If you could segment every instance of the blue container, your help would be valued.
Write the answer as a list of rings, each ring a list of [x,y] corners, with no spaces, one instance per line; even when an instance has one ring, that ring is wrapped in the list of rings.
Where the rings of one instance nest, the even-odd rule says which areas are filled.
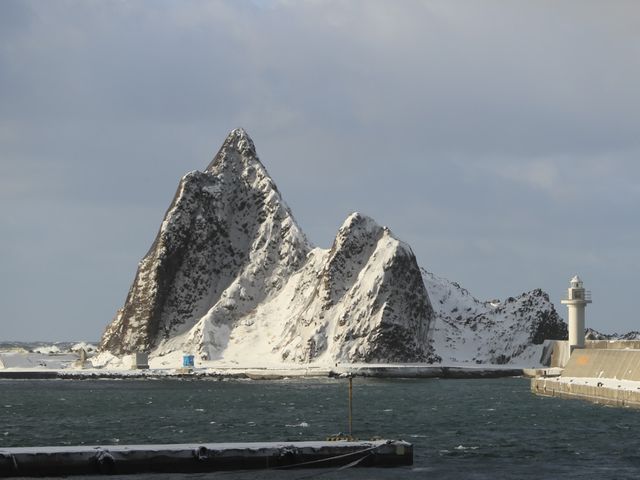
[[[183,367],[194,367],[194,355],[184,355],[183,358]]]

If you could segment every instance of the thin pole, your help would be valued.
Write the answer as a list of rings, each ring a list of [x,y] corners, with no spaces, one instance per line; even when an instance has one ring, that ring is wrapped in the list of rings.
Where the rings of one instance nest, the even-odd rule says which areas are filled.
[[[352,403],[353,389],[352,376],[349,376],[349,415],[348,419],[349,423],[349,435],[351,438],[352,434]]]

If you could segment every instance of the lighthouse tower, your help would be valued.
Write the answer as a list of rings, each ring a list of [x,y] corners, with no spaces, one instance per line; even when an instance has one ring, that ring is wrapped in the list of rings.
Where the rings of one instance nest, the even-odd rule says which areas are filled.
[[[583,282],[577,274],[571,279],[566,299],[561,300],[561,304],[566,304],[568,308],[569,340],[569,344],[571,351],[575,348],[584,348],[585,344],[585,308],[588,303],[591,303],[591,292],[584,289]]]

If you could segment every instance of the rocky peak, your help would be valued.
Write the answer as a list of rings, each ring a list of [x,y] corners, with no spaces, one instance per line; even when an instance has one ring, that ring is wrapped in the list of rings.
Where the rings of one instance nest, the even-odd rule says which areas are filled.
[[[324,290],[323,294],[325,302],[329,305],[336,303],[350,289],[357,278],[357,273],[366,264],[376,248],[380,239],[384,233],[384,229],[370,218],[355,212],[348,217],[340,228],[329,252],[328,260],[322,272]]]
[[[200,360],[216,360],[256,366],[267,362],[415,362],[428,361],[497,363],[534,359],[532,344],[567,332],[545,293],[539,289],[505,301],[480,302],[458,285],[420,270],[411,247],[397,239],[388,228],[357,212],[350,215],[340,228],[330,249],[312,248],[258,157],[253,141],[243,129],[235,129],[227,137],[215,157],[203,172],[193,171],[183,176],[150,250],[141,261],[126,300],[103,336],[100,348],[119,355],[136,351],[149,351],[156,360],[175,366],[175,357],[188,352],[197,354]]]
[[[245,309],[251,309],[267,295],[280,287],[283,279],[301,266],[310,248],[305,237],[256,154],[253,142],[243,129],[235,129],[226,139],[222,147],[205,172],[192,171],[183,177],[151,248],[141,262],[125,304],[103,336],[101,347],[119,354],[139,350],[149,350],[189,332],[204,316],[211,315],[230,326]]]
[[[249,163],[259,162],[253,141],[244,129],[240,128],[236,128],[227,136],[218,152],[204,172],[212,172],[220,168],[223,163],[241,163],[243,167],[247,167]]]
[[[388,228],[380,226],[372,219],[356,212],[350,215],[342,225],[330,250],[321,273],[322,310],[328,312],[326,316],[334,318],[333,327],[325,330],[333,333],[328,343],[332,358],[348,361],[424,361],[430,359],[432,351],[428,335],[433,312],[412,250],[392,235]]]

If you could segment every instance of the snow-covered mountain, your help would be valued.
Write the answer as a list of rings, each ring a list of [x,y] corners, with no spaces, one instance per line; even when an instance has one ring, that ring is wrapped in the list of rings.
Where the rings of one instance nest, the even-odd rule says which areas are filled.
[[[620,334],[616,333],[609,334],[603,333],[591,328],[586,328],[585,335],[586,340],[640,340],[640,332],[636,331],[631,331],[624,334]]]
[[[547,294],[539,289],[524,293],[515,298],[510,297],[504,302],[494,300],[487,302],[479,301],[458,284],[437,276],[423,269],[423,278],[435,312],[432,337],[435,352],[443,363],[462,362],[503,364],[507,363],[534,364],[539,361],[541,350],[540,344],[546,339],[567,339],[567,326],[557,313]]]
[[[480,302],[460,286],[420,269],[410,247],[394,237],[390,230],[358,212],[350,215],[340,228],[331,249],[314,248],[305,237],[257,155],[252,139],[240,128],[229,135],[205,172],[193,171],[183,177],[150,250],[141,261],[125,303],[103,335],[100,349],[118,356],[144,350],[157,357],[196,353],[199,359],[243,364],[328,362],[409,362],[538,363],[539,349],[531,347],[545,339],[566,337],[566,328],[545,293],[538,289],[503,302]]]
[[[141,262],[124,306],[103,336],[101,348],[118,354],[161,347],[167,348],[196,347],[202,350],[223,350],[230,333],[239,319],[253,310],[273,292],[281,289],[283,281],[303,265],[310,247],[268,174],[257,158],[253,142],[242,130],[235,130],[228,136],[219,152],[204,172],[192,171],[182,178],[153,245]]]
[[[409,246],[397,240],[387,228],[358,213],[351,214],[344,223],[330,249],[314,248],[306,239],[257,156],[253,142],[242,129],[236,129],[228,136],[219,152],[204,172],[191,172],[183,177],[153,245],[141,262],[125,303],[105,332],[101,342],[101,349],[119,355],[139,351],[150,351],[157,356],[181,352],[193,352],[203,359],[237,362],[390,361],[412,362],[434,360],[429,335],[433,312],[415,257]]]

